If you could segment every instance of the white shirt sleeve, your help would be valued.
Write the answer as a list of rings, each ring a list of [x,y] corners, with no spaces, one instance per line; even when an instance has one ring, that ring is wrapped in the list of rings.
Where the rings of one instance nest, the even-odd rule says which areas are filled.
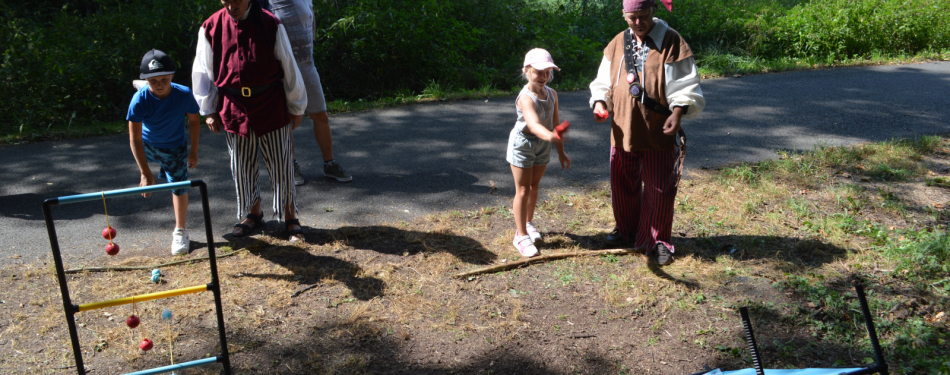
[[[591,97],[589,103],[591,108],[593,108],[596,101],[605,101],[606,95],[611,87],[610,82],[611,79],[610,74],[611,61],[604,56],[598,70],[595,80],[589,85],[591,92]]]
[[[199,105],[199,111],[201,115],[206,116],[216,112],[217,96],[217,88],[214,83],[215,80],[213,66],[213,52],[206,37],[206,31],[204,27],[200,27],[199,31],[196,54],[192,70],[192,90],[195,98]]]
[[[665,69],[667,100],[670,105],[670,111],[676,106],[689,106],[688,111],[681,117],[684,119],[691,119],[697,117],[704,108],[706,103],[700,85],[700,80],[694,58],[690,57],[670,64],[665,64]]]
[[[295,115],[303,115],[307,104],[307,95],[303,80],[292,51],[286,31],[283,24],[279,24],[275,46],[275,56],[281,65],[284,73],[283,85],[286,95],[287,104],[290,114]]]

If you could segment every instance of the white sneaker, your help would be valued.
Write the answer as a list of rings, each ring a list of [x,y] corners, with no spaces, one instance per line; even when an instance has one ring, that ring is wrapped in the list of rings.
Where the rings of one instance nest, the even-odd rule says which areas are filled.
[[[514,247],[518,250],[521,255],[525,257],[532,257],[538,255],[538,251],[531,239],[528,235],[523,236],[519,236],[515,235],[513,242]]]
[[[527,222],[526,225],[527,232],[533,242],[537,242],[541,240],[542,239],[542,235],[537,229],[532,222]]]
[[[180,228],[176,228],[173,233],[173,238],[171,247],[171,251],[172,255],[179,255],[188,254],[190,247],[190,240],[186,229]]]

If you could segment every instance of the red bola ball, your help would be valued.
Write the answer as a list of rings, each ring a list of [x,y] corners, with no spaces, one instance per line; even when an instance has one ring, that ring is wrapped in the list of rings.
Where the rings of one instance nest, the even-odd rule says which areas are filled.
[[[113,256],[119,253],[120,249],[119,245],[118,245],[114,243],[110,243],[105,246],[105,251],[108,255]]]
[[[150,340],[146,338],[147,339],[143,339],[140,345],[141,350],[146,351],[150,351],[153,347],[153,342]]]
[[[136,315],[132,315],[127,319],[126,323],[128,327],[133,329],[139,326],[140,322],[140,320]]]
[[[562,123],[555,127],[555,133],[557,137],[557,138],[561,139],[564,133],[565,134],[566,133],[570,125],[570,121],[563,121]]]
[[[609,117],[609,113],[606,111],[598,111],[594,113],[594,114],[597,119],[606,119]]]
[[[103,238],[107,239],[108,240],[113,240],[116,236],[116,229],[110,226],[106,227],[108,228],[103,229],[102,234]]]

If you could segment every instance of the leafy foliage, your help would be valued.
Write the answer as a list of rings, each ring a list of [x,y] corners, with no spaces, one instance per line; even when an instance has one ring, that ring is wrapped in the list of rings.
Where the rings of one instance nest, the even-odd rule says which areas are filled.
[[[624,27],[618,0],[313,0],[316,11],[315,60],[329,100],[353,101],[389,97],[412,97],[430,87],[445,90],[508,89],[521,85],[520,70],[523,54],[533,46],[549,49],[561,69],[552,84],[571,88],[582,87],[594,76],[605,44]],[[59,130],[82,123],[121,121],[133,89],[129,82],[137,77],[138,60],[150,48],[166,50],[180,65],[174,81],[188,85],[198,28],[221,4],[214,0],[41,0],[0,3],[2,54],[0,62],[0,134]],[[950,2],[937,0],[677,0],[672,14],[660,7],[657,15],[683,34],[696,51],[701,68],[707,65],[719,71],[744,71],[771,61],[804,58],[831,61],[841,58],[938,51],[950,48],[950,18]],[[796,65],[789,60],[778,65]]]
[[[134,90],[130,82],[138,77],[138,67],[144,53],[153,48],[163,49],[179,64],[174,82],[188,85],[199,25],[211,12],[221,7],[215,0],[140,1],[110,0],[56,1],[48,0],[37,2],[18,2],[17,8],[4,9],[4,27],[0,29],[0,40],[5,47],[0,65],[0,91],[5,95],[0,109],[0,130],[26,132],[32,127],[51,129],[66,128],[73,122],[92,122],[96,120],[122,120]]]

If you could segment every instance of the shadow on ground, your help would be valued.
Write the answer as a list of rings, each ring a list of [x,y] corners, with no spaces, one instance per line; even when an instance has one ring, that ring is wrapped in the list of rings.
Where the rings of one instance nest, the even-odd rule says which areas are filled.
[[[384,226],[344,227],[334,230],[317,229],[304,227],[307,245],[337,245],[392,255],[410,256],[422,253],[431,254],[446,252],[467,263],[479,265],[492,263],[498,257],[483,247],[478,241],[467,237],[450,234],[413,231]],[[300,288],[294,297],[326,279],[341,281],[356,298],[363,301],[382,296],[386,285],[382,281],[373,277],[361,277],[362,268],[355,263],[332,256],[316,255],[298,246],[274,244],[258,240],[254,236],[238,238],[226,234],[233,250],[247,249],[253,254],[291,271],[293,275],[243,273],[244,277],[283,279],[299,283]],[[269,230],[278,225],[270,222]],[[278,235],[282,234],[276,231],[267,234]]]

